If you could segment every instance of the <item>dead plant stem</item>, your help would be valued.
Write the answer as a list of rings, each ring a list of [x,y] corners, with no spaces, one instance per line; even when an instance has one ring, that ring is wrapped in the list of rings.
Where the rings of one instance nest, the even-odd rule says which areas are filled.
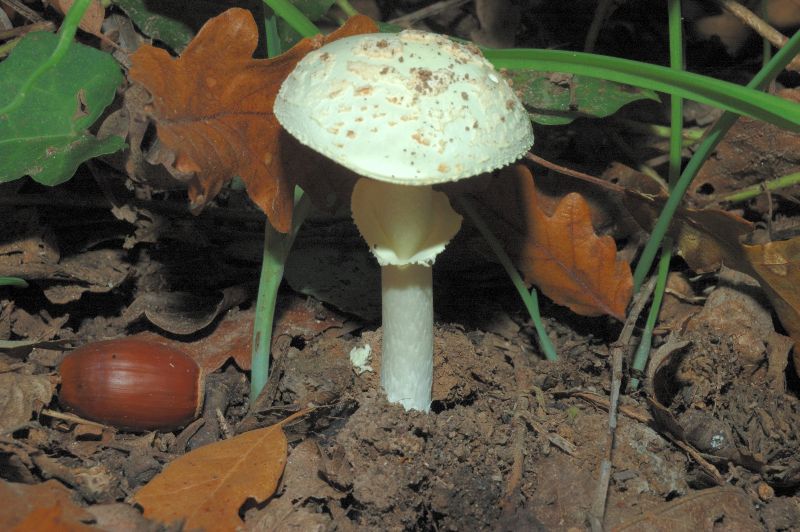
[[[644,287],[635,296],[624,326],[617,341],[613,345],[611,351],[612,370],[609,409],[609,428],[606,438],[606,455],[601,463],[600,474],[593,504],[588,517],[593,532],[602,532],[613,461],[613,454],[617,421],[617,415],[622,377],[624,359],[629,349],[631,338],[638,318],[655,287],[656,277],[651,277]]]

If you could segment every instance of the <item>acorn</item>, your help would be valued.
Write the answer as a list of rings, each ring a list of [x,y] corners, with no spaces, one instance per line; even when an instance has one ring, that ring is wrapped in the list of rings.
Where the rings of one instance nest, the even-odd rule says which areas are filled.
[[[172,431],[184,426],[200,415],[204,393],[204,376],[198,364],[189,356],[180,350],[154,342],[128,338],[94,342],[83,346],[68,354],[60,365],[61,385],[59,400],[65,409],[87,419],[130,431]]]

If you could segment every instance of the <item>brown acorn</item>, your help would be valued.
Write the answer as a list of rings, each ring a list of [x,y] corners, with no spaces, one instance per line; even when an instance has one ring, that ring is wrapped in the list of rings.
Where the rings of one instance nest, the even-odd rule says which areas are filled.
[[[126,338],[91,343],[78,348],[65,357],[60,367],[61,385],[59,400],[65,409],[85,418],[126,430],[139,431],[154,430],[171,431],[186,425],[198,416],[202,407],[204,391],[204,377],[200,368],[192,358],[180,350],[153,342]]]

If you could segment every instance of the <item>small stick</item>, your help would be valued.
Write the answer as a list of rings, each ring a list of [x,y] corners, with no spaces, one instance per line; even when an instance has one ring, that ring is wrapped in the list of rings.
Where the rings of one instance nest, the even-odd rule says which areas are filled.
[[[645,286],[636,294],[622,331],[618,339],[613,345],[611,350],[612,366],[608,429],[606,447],[606,455],[601,463],[601,469],[594,501],[588,517],[593,532],[602,532],[613,461],[613,454],[617,421],[617,411],[619,400],[623,368],[623,360],[628,349],[635,326],[637,320],[655,287],[656,277],[652,277]]]
[[[470,0],[443,0],[407,14],[388,21],[389,23],[404,27],[410,27],[420,21],[437,14],[450,8],[458,7],[468,2]]]
[[[734,0],[716,0],[719,5],[726,11],[734,16],[761,36],[777,48],[781,48],[789,39],[778,31],[745,6]]]
[[[31,22],[36,23],[42,22],[44,19],[35,11],[31,9],[18,0],[0,0],[0,4],[4,4],[15,11],[23,17]]]
[[[717,3],[726,11],[738,19],[744,24],[752,29],[776,48],[781,49],[789,39],[745,6],[734,0],[716,0]],[[800,70],[800,58],[795,57],[785,68],[796,71]]]
[[[85,419],[78,416],[49,409],[41,409],[40,414],[51,418],[58,419],[72,423],[97,427],[105,429],[113,429],[113,427]]]
[[[669,432],[665,432],[659,431],[659,434],[679,448],[683,451],[703,469],[714,481],[718,486],[727,484],[717,468],[705,459],[699,451],[689,444],[677,438]],[[602,408],[608,411],[610,407],[608,399],[592,392],[580,391],[562,392],[556,395],[565,395],[582,399],[597,407]],[[654,419],[648,414],[622,404],[619,408],[619,412],[631,419],[647,425],[654,423]]]
[[[34,23],[0,31],[0,40],[6,40],[18,37],[34,31],[46,31],[51,32],[55,30],[55,25],[50,21],[42,21]]]
[[[621,186],[588,174],[571,169],[557,164],[542,158],[530,152],[525,154],[525,158],[537,164],[562,174],[592,183],[597,184],[602,187],[608,189],[618,192],[624,192],[625,188]]]

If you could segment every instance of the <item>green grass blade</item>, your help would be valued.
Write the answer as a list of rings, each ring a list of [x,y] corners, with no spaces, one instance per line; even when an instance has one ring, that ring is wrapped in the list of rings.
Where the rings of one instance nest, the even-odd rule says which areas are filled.
[[[662,304],[670,268],[673,243],[670,238],[665,238],[661,247],[661,255],[658,267],[656,284],[649,312],[635,356],[632,363],[632,377],[628,385],[628,390],[635,390],[639,384],[638,375],[642,373],[647,363],[652,345],[653,333]],[[682,159],[683,101],[679,96],[671,95],[670,124],[669,167],[668,181],[670,190],[674,188],[680,177]],[[668,0],[668,13],[670,68],[680,71],[684,68],[681,5],[680,0]]]
[[[25,288],[29,286],[26,280],[18,277],[0,276],[0,286],[9,286],[21,288]]]
[[[634,292],[638,291],[652,265],[661,242],[668,231],[672,218],[680,205],[687,190],[698,171],[730,128],[738,118],[734,113],[726,112],[715,124],[685,167],[675,187],[672,191],[662,210],[634,271]],[[746,86],[752,89],[763,89],[783,68],[797,53],[800,48],[800,30],[793,36],[754,77]],[[796,103],[791,103],[796,107],[800,108]]]
[[[273,10],[275,14],[281,18],[303,37],[312,37],[321,33],[315,24],[310,20],[296,7],[288,0],[264,0],[264,3]]]
[[[455,199],[482,235],[506,271],[514,286],[517,290],[530,316],[536,330],[540,349],[548,360],[553,361],[558,359],[556,350],[548,336],[539,312],[538,295],[535,289],[528,292],[527,286],[500,243],[483,220],[470,201],[462,195]]]
[[[600,78],[666,93],[718,107],[737,114],[749,116],[795,131],[800,131],[800,107],[795,103],[745,87],[697,74],[686,72],[677,72],[671,68],[608,56],[569,51],[533,49],[485,49],[484,54],[496,67],[511,70],[529,69],[552,72],[563,72]],[[793,56],[800,51],[800,41],[793,37],[780,51]]]

